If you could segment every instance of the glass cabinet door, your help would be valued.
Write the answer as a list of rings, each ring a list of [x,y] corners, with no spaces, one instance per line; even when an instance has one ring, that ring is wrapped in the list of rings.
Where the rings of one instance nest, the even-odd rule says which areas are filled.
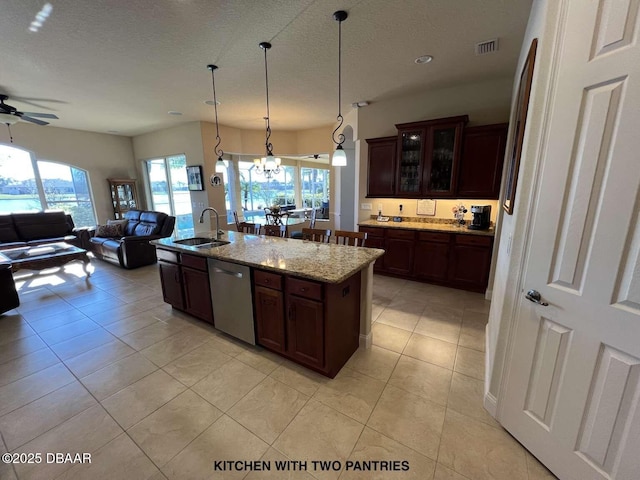
[[[433,127],[431,131],[431,143],[429,163],[429,169],[427,183],[427,193],[432,194],[445,194],[453,192],[454,169],[456,153],[456,144],[458,128],[455,124],[454,126]]]
[[[411,194],[419,194],[422,172],[422,163],[425,135],[424,130],[415,130],[400,133],[399,139],[400,141],[398,159],[398,168],[397,189],[398,193]]]

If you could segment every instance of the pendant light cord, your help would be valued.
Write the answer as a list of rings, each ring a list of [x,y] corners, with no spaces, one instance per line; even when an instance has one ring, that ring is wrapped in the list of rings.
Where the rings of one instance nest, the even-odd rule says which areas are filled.
[[[216,91],[215,84],[215,77],[214,72],[217,67],[214,65],[208,65],[211,71],[212,77],[213,96],[215,116],[216,130],[216,138],[217,142],[214,148],[214,151],[218,157],[219,160],[221,160],[224,153],[222,149],[218,148],[221,143],[221,138],[219,134],[218,116]]]
[[[266,114],[267,112],[266,121],[266,138],[265,140],[266,156],[273,156],[272,151],[273,147],[270,141],[271,132],[270,123],[270,116],[269,93],[268,70],[267,54],[267,50],[270,48],[270,44],[265,45],[259,44],[264,51],[265,73],[266,97]]]
[[[337,136],[337,141],[336,139],[336,132],[342,127],[344,120],[341,114],[341,46],[342,42],[341,37],[341,28],[342,20],[338,20],[339,28],[339,44],[338,67],[338,111],[337,120],[339,123],[335,129],[332,134],[333,141],[340,147],[345,140],[345,136],[341,133]]]

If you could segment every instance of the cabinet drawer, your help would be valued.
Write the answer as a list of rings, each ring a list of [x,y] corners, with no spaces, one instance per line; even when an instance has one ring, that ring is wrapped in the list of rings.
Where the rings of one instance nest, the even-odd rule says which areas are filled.
[[[181,264],[188,267],[203,271],[207,271],[207,261],[205,257],[195,256],[196,255],[181,254]]]
[[[487,246],[487,247],[491,246],[492,241],[492,237],[487,236],[483,236],[468,234],[458,234],[456,236],[455,243],[461,245]]]
[[[418,241],[425,241],[441,243],[450,243],[450,234],[445,233],[429,232],[418,232]]]
[[[416,231],[412,230],[390,229],[389,227],[386,231],[386,237],[388,238],[405,239],[410,240],[414,240]]]
[[[359,232],[364,232],[368,234],[368,237],[376,237],[383,238],[384,236],[384,229],[382,228],[368,227],[359,227]]]
[[[287,289],[289,294],[291,294],[315,300],[322,300],[322,286],[321,284],[297,278],[287,277]]]
[[[254,270],[254,284],[259,285],[277,290],[282,290],[282,276],[278,274],[266,272],[261,270]]]
[[[158,259],[173,263],[180,263],[180,254],[177,252],[161,249],[157,249],[156,252]]]

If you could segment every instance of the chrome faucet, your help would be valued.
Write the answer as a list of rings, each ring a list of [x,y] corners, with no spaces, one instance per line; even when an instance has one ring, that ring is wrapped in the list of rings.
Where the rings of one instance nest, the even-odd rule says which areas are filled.
[[[212,207],[208,207],[202,210],[199,220],[199,224],[204,222],[204,216],[205,212],[210,211],[214,212],[216,220],[216,241],[220,240],[220,234],[222,233],[219,227],[219,215],[216,209]]]

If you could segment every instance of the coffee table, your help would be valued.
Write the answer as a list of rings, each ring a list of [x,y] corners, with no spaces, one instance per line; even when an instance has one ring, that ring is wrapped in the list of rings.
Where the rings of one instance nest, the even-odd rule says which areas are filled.
[[[83,262],[83,269],[87,276],[90,277],[90,272],[87,267],[91,263],[86,250],[61,242],[57,243],[46,244],[30,247],[23,247],[4,250],[0,250],[0,260],[5,260],[11,263],[11,268],[14,273],[22,269],[35,270],[42,270],[55,267],[61,267],[72,261],[79,260]]]

